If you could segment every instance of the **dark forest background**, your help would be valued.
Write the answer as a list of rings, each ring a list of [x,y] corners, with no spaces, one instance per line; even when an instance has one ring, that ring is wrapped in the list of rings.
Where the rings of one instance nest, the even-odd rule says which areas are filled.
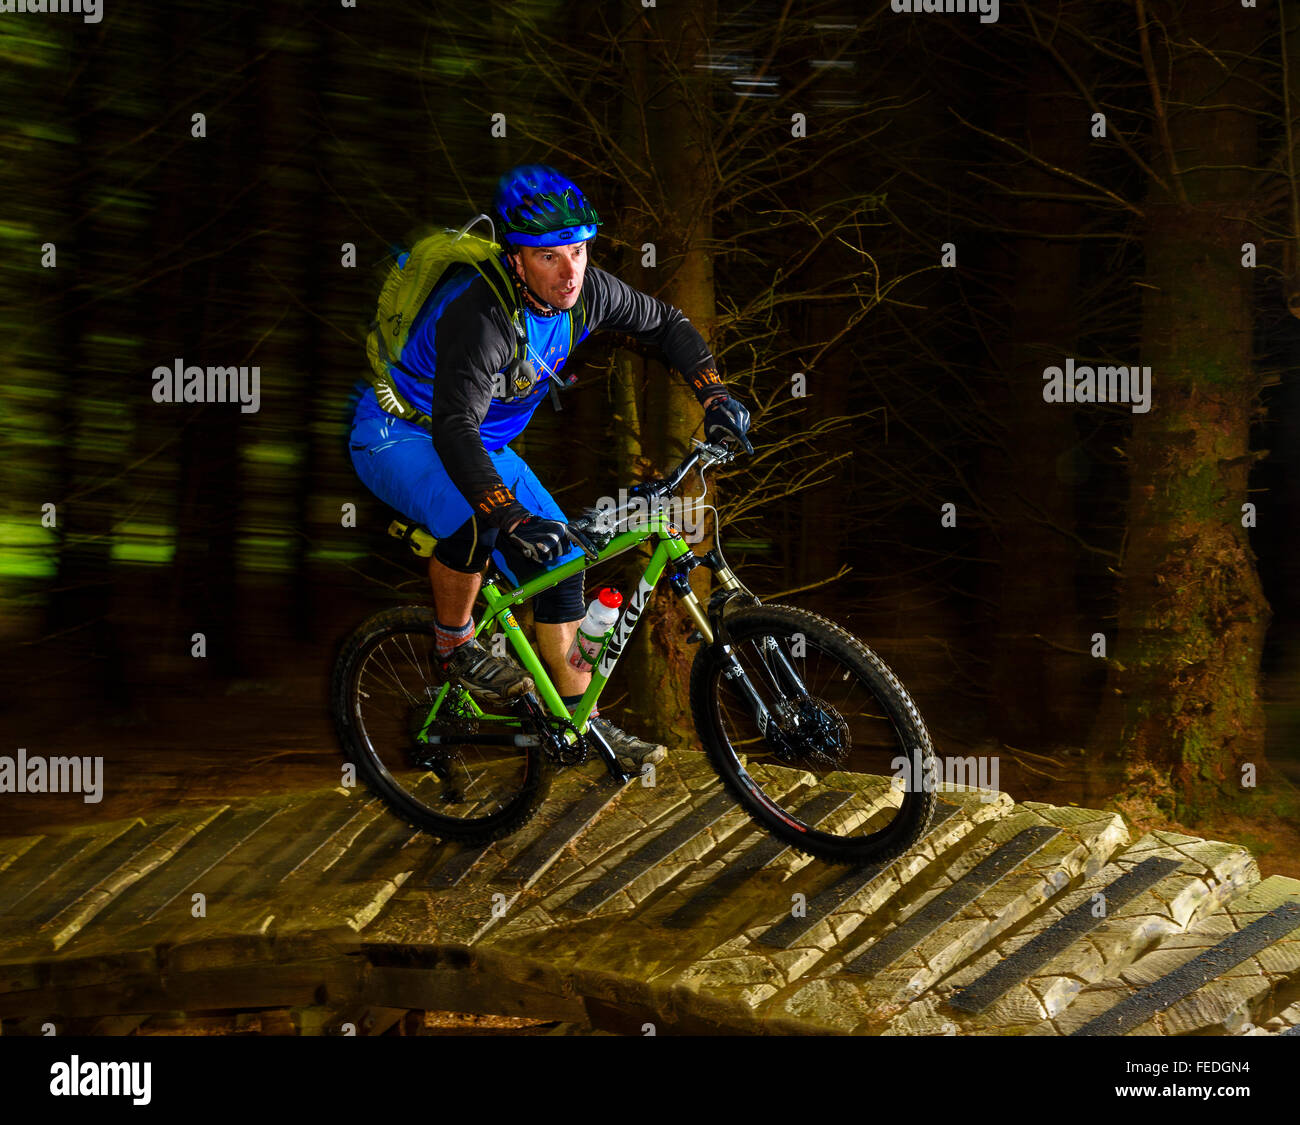
[[[388,513],[355,478],[345,448],[353,385],[364,373],[364,332],[390,248],[422,224],[458,225],[489,206],[496,177],[516,162],[550,162],[579,182],[605,219],[592,262],[683,309],[713,346],[725,378],[753,409],[756,453],[720,474],[714,491],[729,561],[758,594],[827,612],[880,651],[912,689],[943,754],[994,747],[1043,800],[1116,803],[1137,821],[1198,825],[1231,815],[1259,851],[1295,846],[1259,826],[1296,818],[1297,644],[1297,237],[1296,120],[1300,112],[1300,2],[1245,7],[1240,0],[1085,0],[1001,6],[1000,17],[894,13],[887,3],[506,2],[476,7],[425,2],[105,3],[102,23],[38,14],[0,17],[0,630],[6,753],[106,750],[124,763],[111,787],[123,799],[203,766],[210,789],[338,769],[325,709],[325,678],[337,642],[370,610],[429,593],[419,566],[383,535]],[[545,404],[516,448],[571,510],[674,461],[698,429],[699,411],[679,375],[609,336],[596,336],[572,361],[580,378],[558,414]],[[646,675],[626,676],[614,714],[679,742],[687,649],[680,613],[661,595],[664,616],[638,638]],[[1153,367],[1152,410],[1043,402],[1043,369],[1066,361]],[[188,364],[259,366],[262,407],[156,404],[151,371],[180,357]]]

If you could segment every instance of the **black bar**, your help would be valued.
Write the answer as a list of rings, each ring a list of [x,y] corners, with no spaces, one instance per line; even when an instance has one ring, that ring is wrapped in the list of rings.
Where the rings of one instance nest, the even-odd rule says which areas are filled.
[[[1177,1002],[1300,926],[1300,903],[1290,902],[1282,905],[1211,947],[1164,977],[1141,989],[1073,1032],[1073,1036],[1118,1035],[1126,1033]]]
[[[1087,899],[965,988],[956,992],[946,1002],[951,1008],[977,1014],[991,1005],[1010,989],[1107,919],[1093,915],[1091,901]],[[1142,862],[1100,891],[1105,896],[1108,917],[1112,907],[1118,909],[1182,866],[1184,861],[1167,858],[1153,857]]]
[[[873,943],[866,951],[845,966],[848,971],[862,974],[878,972],[910,950],[948,921],[1061,833],[1061,829],[1053,826],[1040,825],[1025,829],[986,858],[947,890],[933,899],[904,922]]]

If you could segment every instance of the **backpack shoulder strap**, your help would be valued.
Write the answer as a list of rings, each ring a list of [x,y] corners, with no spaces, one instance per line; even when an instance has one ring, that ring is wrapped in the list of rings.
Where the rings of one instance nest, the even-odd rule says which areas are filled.
[[[568,359],[571,359],[573,352],[579,341],[586,323],[585,292],[585,286],[584,291],[580,291],[578,302],[570,313],[570,335]],[[552,407],[557,412],[561,412],[563,408],[561,404],[557,379],[552,379],[549,396]],[[574,374],[567,377],[564,381],[564,386],[571,386],[578,377]]]
[[[579,299],[570,316],[570,341],[569,354],[571,355],[578,343],[586,324],[585,291],[585,285],[584,290],[579,292]]]
[[[526,322],[516,290],[500,259],[501,249],[497,244],[462,232],[457,242],[470,242],[465,251],[465,259],[471,263],[497,299],[513,329],[514,352],[511,363],[517,363],[521,357],[526,358],[528,342]]]

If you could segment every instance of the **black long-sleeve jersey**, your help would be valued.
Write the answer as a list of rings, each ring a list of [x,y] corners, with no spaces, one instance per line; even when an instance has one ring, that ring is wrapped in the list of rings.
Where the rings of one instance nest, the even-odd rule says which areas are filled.
[[[528,512],[501,480],[486,450],[500,448],[521,433],[549,390],[549,381],[570,357],[570,311],[544,318],[527,310],[528,354],[540,377],[531,394],[507,400],[506,380],[494,378],[505,371],[515,355],[515,335],[506,313],[488,284],[475,272],[468,270],[449,276],[430,297],[403,350],[402,366],[432,382],[419,382],[394,371],[400,393],[431,417],[434,447],[451,480],[477,513],[499,528],[508,526]],[[679,309],[628,286],[605,271],[589,265],[581,293],[586,306],[585,325],[575,344],[597,330],[612,330],[659,349],[668,363],[685,377],[700,402],[725,388],[706,342]]]

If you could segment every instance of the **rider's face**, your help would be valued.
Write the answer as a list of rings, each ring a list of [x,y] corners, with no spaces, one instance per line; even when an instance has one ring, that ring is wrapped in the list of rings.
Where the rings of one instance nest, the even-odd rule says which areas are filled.
[[[576,304],[583,282],[587,265],[586,242],[580,242],[563,246],[549,247],[520,247],[517,259],[521,266],[524,278],[530,288],[552,305],[562,309],[570,309]]]

